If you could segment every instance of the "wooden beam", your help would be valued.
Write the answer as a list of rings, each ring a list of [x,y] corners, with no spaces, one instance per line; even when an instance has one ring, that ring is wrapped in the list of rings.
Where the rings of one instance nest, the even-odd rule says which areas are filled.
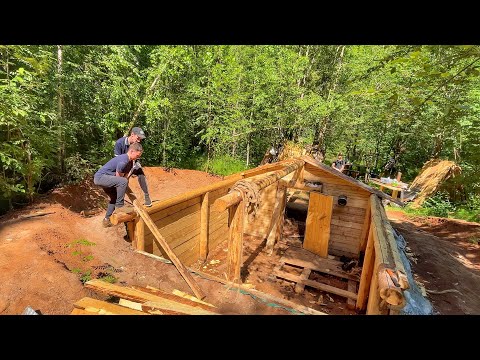
[[[200,259],[206,260],[208,252],[209,225],[209,217],[210,212],[209,203],[209,192],[206,192],[203,196],[201,208],[201,213],[200,217],[201,221],[200,226]]]
[[[149,315],[145,313],[125,307],[99,300],[87,297],[85,297],[73,304],[76,308],[101,315]]]
[[[269,227],[266,233],[267,242],[266,245],[266,249],[271,252],[272,252],[276,241],[278,241],[279,232],[278,232],[282,218],[284,217],[284,214],[286,202],[286,188],[278,184],[275,203],[276,205],[272,215]]]
[[[156,240],[163,250],[165,251],[169,258],[174,264],[182,276],[190,287],[194,293],[201,301],[205,296],[198,285],[190,275],[185,267],[177,257],[161,234],[156,226],[153,222],[148,214],[139,203],[135,200],[133,204],[138,213],[141,217],[154,236]]]
[[[242,200],[240,203],[230,207],[229,228],[228,253],[227,254],[227,275],[229,280],[235,282],[240,280],[240,272],[242,263],[243,241],[244,219],[244,204]]]
[[[362,228],[362,233],[360,238],[360,242],[359,251],[365,252],[368,240],[371,220],[371,206],[370,204],[371,198],[369,198],[368,203],[366,210],[365,219]]]
[[[356,306],[356,310],[362,311],[366,309],[367,305],[368,295],[370,291],[370,287],[373,280],[372,278],[375,261],[375,252],[373,234],[373,229],[370,227],[365,253],[361,275]]]
[[[308,280],[312,270],[308,268],[304,268],[300,276],[300,279],[303,280]],[[300,282],[295,285],[295,290],[294,288],[295,293],[299,294],[303,292],[305,287],[305,284]]]
[[[357,294],[353,293],[349,291],[338,288],[312,280],[302,279],[300,276],[291,274],[284,271],[276,271],[275,274],[276,276],[287,280],[305,285],[324,291],[332,293],[337,295],[355,300],[357,299]]]
[[[403,207],[406,204],[396,199],[394,199],[390,196],[361,182],[346,175],[308,156],[305,155],[300,158],[307,163],[322,170],[331,175],[338,177],[371,193],[375,194],[380,197],[386,199],[399,205]]]
[[[304,162],[301,160],[295,160],[280,170],[275,171],[265,175],[260,176],[253,180],[252,181],[260,191],[263,189],[277,181],[283,177],[303,166]],[[213,204],[213,209],[216,211],[223,211],[241,201],[242,197],[240,191],[234,188],[231,192],[224,196],[216,200]]]
[[[355,293],[357,293],[357,287],[356,282],[349,280],[348,283],[348,291]],[[355,307],[356,302],[351,299],[348,299],[347,302],[347,308],[351,310],[353,310]],[[357,300],[358,302],[358,297]]]
[[[332,215],[333,201],[333,197],[311,192],[305,230],[305,236],[303,246],[305,249],[325,258],[328,256],[328,248],[330,236],[330,226]]]
[[[123,222],[128,222],[133,221],[138,217],[137,212],[133,211],[128,213],[119,212],[115,212],[111,215],[110,220],[112,224],[116,225]]]
[[[134,248],[137,250],[141,251],[145,251],[145,224],[143,220],[144,219],[138,218],[135,229],[136,246]]]
[[[146,291],[142,291],[134,288],[130,288],[108,283],[97,279],[93,279],[85,283],[85,287],[86,287],[95,291],[119,297],[124,299],[143,304],[150,301],[155,302],[156,305],[167,311],[171,311],[186,314],[210,314],[214,313],[214,309],[209,311],[202,309],[197,305],[193,306],[182,303],[183,299],[181,298],[173,300],[169,298],[165,298]]]

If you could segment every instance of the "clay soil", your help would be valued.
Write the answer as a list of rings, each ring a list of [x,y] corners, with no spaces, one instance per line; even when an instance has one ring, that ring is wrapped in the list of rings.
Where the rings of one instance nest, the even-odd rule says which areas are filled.
[[[432,217],[409,217],[398,211],[388,211],[387,213],[392,226],[406,239],[411,264],[415,280],[425,288],[428,298],[432,304],[436,313],[445,315],[454,314],[480,314],[480,224],[460,220]]]
[[[101,222],[106,210],[107,198],[90,180],[78,185],[71,185],[56,189],[49,194],[38,199],[34,204],[23,209],[10,212],[0,218],[0,314],[21,314],[28,305],[41,314],[69,315],[75,302],[86,296],[101,299],[107,299],[85,288],[83,282],[88,279],[101,278],[127,286],[152,286],[168,292],[176,289],[192,294],[190,289],[175,267],[132,251],[131,244],[125,237],[126,230],[123,224],[103,229]],[[172,169],[166,171],[161,168],[145,168],[152,200],[156,201],[168,198],[183,192],[221,180],[221,178],[200,171]],[[291,314],[284,309],[267,306],[262,302],[228,288],[220,283],[193,276],[206,295],[205,301],[213,303],[225,314]],[[138,199],[144,199],[137,180],[133,178],[129,183]],[[34,217],[28,216],[46,214]]]
[[[62,187],[36,199],[35,203],[22,209],[9,212],[0,218],[0,314],[21,314],[28,305],[41,314],[69,315],[75,302],[86,296],[101,299],[106,298],[85,288],[83,282],[89,279],[100,278],[128,286],[152,286],[171,293],[174,288],[191,294],[191,290],[173,265],[164,263],[133,251],[123,224],[103,229],[101,222],[105,212],[107,199],[103,192],[89,180],[81,184]],[[412,265],[416,277],[428,290],[441,291],[451,289],[448,293],[428,295],[439,314],[480,314],[480,281],[479,246],[474,239],[480,239],[480,224],[434,218],[423,219],[406,217],[400,213],[389,212],[393,226],[404,236],[416,261]],[[265,251],[265,241],[253,237],[245,236],[243,281],[255,285],[255,289],[331,314],[355,314],[346,308],[345,298],[324,294],[307,286],[303,294],[295,294],[293,283],[271,277],[273,268],[288,247],[301,245],[295,235],[302,231],[289,219],[284,229],[285,239],[276,246],[272,255]],[[223,314],[263,314],[288,315],[292,312],[279,307],[268,306],[263,302],[216,282],[193,275],[206,295],[205,300],[217,305]],[[152,199],[158,201],[222,179],[209,174],[192,170],[145,168]],[[227,244],[221,244],[209,256],[207,264],[196,264],[205,273],[224,277]],[[338,279],[324,277],[321,281],[342,288],[346,285]],[[129,183],[136,196],[142,200],[142,193],[134,177]]]

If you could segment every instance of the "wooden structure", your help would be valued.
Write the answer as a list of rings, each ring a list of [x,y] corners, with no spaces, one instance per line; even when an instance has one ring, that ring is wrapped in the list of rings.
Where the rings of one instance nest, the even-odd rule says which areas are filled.
[[[224,241],[228,244],[227,261],[228,266],[227,277],[229,282],[240,283],[244,233],[266,239],[267,249],[271,250],[281,238],[288,188],[309,192],[310,197],[304,243],[303,248],[316,258],[298,265],[300,260],[293,257],[282,265],[302,266],[304,270],[299,279],[295,278],[299,290],[305,286],[311,286],[345,296],[360,311],[365,311],[369,314],[380,314],[398,311],[405,303],[403,292],[408,286],[390,225],[386,217],[380,198],[385,198],[402,206],[399,201],[307,156],[303,156],[262,166],[229,176],[223,180],[159,202],[147,209],[135,204],[135,211],[127,214],[113,214],[112,223],[127,222],[132,245],[136,250],[156,255],[172,261],[197,297],[201,299],[203,294],[185,269],[198,260],[205,260],[211,250]],[[340,291],[316,284],[309,279],[310,272],[327,267],[331,273],[338,268],[338,262],[330,261],[329,257],[342,255],[357,259],[364,256],[363,268],[360,277],[349,278],[348,290]],[[322,185],[313,187],[312,183]]]
[[[392,198],[397,199],[400,192],[400,196],[399,200],[403,202],[404,200],[404,192],[406,188],[401,187],[407,184],[401,183],[400,183],[402,186],[394,186],[390,184],[386,184],[376,179],[370,179],[370,182],[374,183],[380,187],[380,191],[384,191],[384,188],[392,190]]]

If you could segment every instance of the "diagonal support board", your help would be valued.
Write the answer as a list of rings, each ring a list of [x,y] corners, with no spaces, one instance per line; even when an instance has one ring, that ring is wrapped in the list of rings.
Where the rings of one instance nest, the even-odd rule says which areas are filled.
[[[199,286],[192,277],[189,273],[187,269],[181,262],[171,249],[167,242],[160,233],[154,222],[152,220],[147,212],[138,204],[136,199],[133,204],[137,212],[151,231],[157,241],[161,246],[175,266],[187,283],[192,290],[196,297],[201,300],[206,297],[202,292]]]

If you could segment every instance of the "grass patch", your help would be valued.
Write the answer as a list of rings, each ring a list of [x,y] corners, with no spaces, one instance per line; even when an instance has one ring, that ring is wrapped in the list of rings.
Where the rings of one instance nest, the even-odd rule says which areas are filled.
[[[181,168],[198,170],[211,173],[218,175],[224,176],[243,171],[252,167],[247,167],[244,160],[239,159],[228,155],[220,155],[210,159],[210,161],[207,161],[207,157],[204,155],[193,155],[182,161],[179,165]]]

